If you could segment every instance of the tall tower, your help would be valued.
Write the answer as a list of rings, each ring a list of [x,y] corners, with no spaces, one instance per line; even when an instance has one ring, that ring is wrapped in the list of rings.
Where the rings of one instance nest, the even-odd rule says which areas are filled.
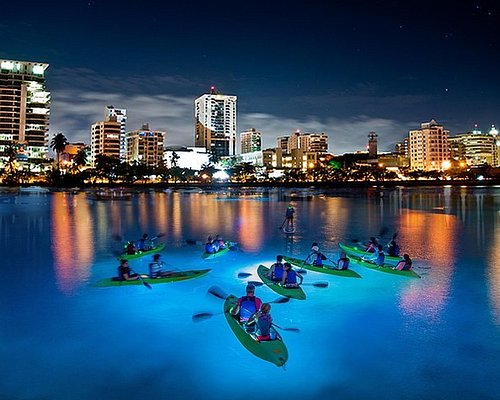
[[[115,157],[119,159],[120,155],[120,146],[121,124],[117,120],[117,116],[112,116],[106,121],[101,121],[94,123],[91,127],[91,140],[90,151],[91,149],[90,159],[91,165],[95,166],[96,158],[98,154],[103,154],[108,156]]]
[[[44,74],[49,65],[45,63],[7,60],[0,60],[0,155],[4,154],[6,146],[16,144],[20,145],[23,151],[29,158],[38,159],[48,158],[48,138],[50,107],[50,93],[46,89],[45,78]]]
[[[378,135],[375,132],[371,131],[368,135],[368,147],[367,145],[368,150],[369,158],[377,158],[378,152],[378,147],[377,149],[378,144],[377,139]]]
[[[257,131],[254,127],[249,130],[240,133],[241,150],[241,154],[253,152],[261,150],[261,132]]]
[[[120,159],[123,160],[125,159],[127,151],[126,148],[126,133],[127,109],[120,109],[116,108],[112,105],[105,106],[104,117],[104,121],[109,121],[111,117],[116,117],[116,121],[120,124]]]
[[[236,150],[236,108],[237,96],[225,95],[219,94],[212,85],[210,94],[205,94],[196,99],[194,103],[195,109],[195,146],[205,147],[209,151],[221,156],[234,155]]]
[[[446,164],[450,162],[449,144],[448,137],[448,130],[445,130],[443,125],[438,124],[434,119],[430,121],[422,124],[420,129],[410,130],[408,139],[409,145],[408,152],[409,150],[410,170],[417,170],[428,171],[435,170],[442,170],[446,168]]]

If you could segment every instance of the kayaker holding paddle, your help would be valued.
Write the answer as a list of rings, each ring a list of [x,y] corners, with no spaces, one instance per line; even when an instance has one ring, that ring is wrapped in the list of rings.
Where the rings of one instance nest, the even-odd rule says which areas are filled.
[[[249,283],[246,288],[246,295],[239,298],[237,302],[234,306],[230,311],[231,315],[238,319],[240,323],[245,323],[261,308],[262,304],[262,300],[255,296],[255,286]]]
[[[175,272],[169,271],[163,271],[162,269],[165,264],[164,262],[160,260],[161,255],[158,253],[153,256],[153,260],[154,261],[149,264],[150,278],[159,278],[169,276],[173,274]]]
[[[282,281],[282,286],[288,288],[292,288],[297,287],[302,284],[303,280],[303,278],[301,274],[294,270],[293,269],[290,263],[284,263],[284,271]],[[297,278],[299,278],[300,282],[300,283],[297,282]]]
[[[251,324],[255,322],[257,328],[256,333],[256,337],[258,341],[265,341],[274,340],[274,337],[271,336],[271,329],[273,320],[270,314],[271,305],[268,303],[264,303],[258,311],[248,320],[247,325]]]
[[[118,268],[118,274],[119,280],[125,280],[127,281],[140,279],[139,275],[136,273],[132,273],[127,260],[123,259],[122,259]]]
[[[278,254],[276,262],[271,266],[266,276],[272,280],[276,282],[281,282],[283,275],[284,269],[283,260],[283,256]]]

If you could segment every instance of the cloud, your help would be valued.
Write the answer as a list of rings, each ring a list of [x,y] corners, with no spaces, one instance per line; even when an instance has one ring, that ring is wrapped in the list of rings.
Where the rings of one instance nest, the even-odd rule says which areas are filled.
[[[133,76],[128,78],[116,77],[105,77],[87,69],[63,69],[55,72],[53,79],[50,136],[62,131],[71,142],[90,143],[90,125],[103,119],[105,106],[110,105],[128,110],[127,131],[138,129],[145,123],[149,123],[151,129],[167,131],[166,145],[194,145],[194,99],[204,91],[200,83],[182,77],[170,76],[157,76],[153,77]],[[379,150],[392,150],[394,143],[401,141],[409,128],[418,126],[415,122],[405,123],[391,119],[373,117],[363,114],[343,118],[322,116],[312,114],[293,118],[271,113],[253,112],[238,112],[238,134],[249,128],[255,128],[263,133],[263,148],[276,147],[276,137],[289,135],[297,130],[304,132],[323,132],[329,136],[329,150],[335,154],[366,149],[368,132],[374,131],[379,134]],[[292,99],[298,106],[307,104],[311,107],[303,107],[309,111],[319,104],[328,104],[336,108],[336,103],[355,104],[355,96],[338,97],[333,96],[323,97],[305,96]],[[248,101],[243,108],[250,111],[252,99],[246,99],[239,97],[239,102]],[[361,103],[373,102],[373,99],[364,99]],[[391,100],[381,100],[383,104]]]

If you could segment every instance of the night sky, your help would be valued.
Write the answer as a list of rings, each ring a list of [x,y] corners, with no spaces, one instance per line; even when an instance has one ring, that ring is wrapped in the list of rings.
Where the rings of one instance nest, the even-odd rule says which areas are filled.
[[[51,136],[61,131],[72,141],[89,142],[90,125],[103,117],[104,107],[109,104],[129,110],[128,130],[139,129],[142,123],[150,122],[151,129],[167,130],[167,145],[194,145],[193,100],[215,84],[220,93],[238,95],[238,133],[253,126],[264,134],[264,147],[274,147],[276,136],[287,135],[298,129],[303,132],[324,132],[329,135],[330,152],[337,153],[365,149],[369,130],[378,132],[380,150],[392,150],[394,143],[402,140],[407,131],[432,118],[443,124],[454,134],[471,130],[476,122],[484,132],[493,124],[500,125],[500,2],[492,1],[321,1],[218,1],[194,2],[74,0],[4,2],[0,9],[0,58],[48,62],[47,82],[52,95]]]

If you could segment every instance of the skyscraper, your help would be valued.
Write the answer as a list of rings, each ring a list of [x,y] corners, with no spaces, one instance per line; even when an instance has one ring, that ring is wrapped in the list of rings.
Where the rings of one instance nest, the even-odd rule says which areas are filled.
[[[116,121],[120,123],[120,159],[123,160],[125,159],[127,151],[126,150],[126,133],[127,109],[120,109],[116,108],[112,105],[105,106],[104,117],[104,121],[109,121],[111,117],[116,116]]]
[[[127,140],[127,154],[126,161],[129,163],[136,161],[142,164],[153,167],[157,167],[161,165],[164,155],[164,138],[166,133],[162,131],[154,131],[150,129],[149,124],[143,124],[142,129],[128,132],[126,136]]]
[[[96,158],[98,154],[102,154],[120,159],[120,146],[121,124],[117,120],[117,116],[112,116],[106,121],[101,121],[94,123],[91,127],[91,148],[90,161],[92,166],[95,166]]]
[[[217,93],[215,87],[211,87],[210,94],[204,94],[195,100],[195,146],[205,147],[209,151],[219,156],[235,155],[236,146],[236,108],[237,96],[223,95]]]
[[[241,148],[241,154],[249,153],[261,150],[261,132],[257,131],[254,127],[246,131],[241,132],[240,136]]]
[[[450,161],[448,137],[448,131],[444,129],[443,125],[438,124],[434,119],[430,121],[422,124],[420,129],[410,130],[408,139],[409,145],[409,151],[410,169],[426,171],[446,169]]]
[[[45,63],[7,60],[0,60],[0,155],[4,154],[6,146],[17,144],[28,157],[34,159],[43,159],[48,157],[48,137],[50,106],[50,93],[46,89],[45,78],[44,74],[49,65]]]

